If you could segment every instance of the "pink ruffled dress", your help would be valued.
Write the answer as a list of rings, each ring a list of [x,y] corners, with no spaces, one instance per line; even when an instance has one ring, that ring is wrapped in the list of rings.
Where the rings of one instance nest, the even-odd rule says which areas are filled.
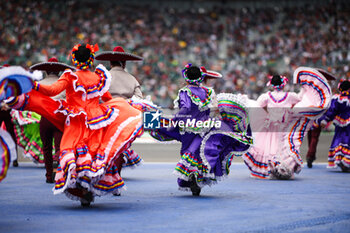
[[[260,96],[257,101],[250,100],[250,109],[249,114],[254,140],[254,144],[250,149],[243,157],[246,164],[250,170],[252,177],[265,179],[269,178],[286,179],[294,178],[294,173],[300,173],[303,162],[300,155],[300,147],[306,132],[310,129],[313,121],[321,116],[328,108],[332,95],[330,87],[324,74],[321,70],[307,67],[300,67],[294,71],[293,80],[294,83],[303,85],[300,94],[280,91],[268,92]]]

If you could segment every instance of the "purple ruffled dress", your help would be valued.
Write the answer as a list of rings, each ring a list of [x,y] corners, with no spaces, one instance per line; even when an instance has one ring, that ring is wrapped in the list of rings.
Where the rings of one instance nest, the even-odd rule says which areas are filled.
[[[332,99],[331,106],[323,116],[317,120],[318,125],[324,121],[328,122],[332,121],[335,126],[335,133],[329,150],[328,159],[328,168],[334,168],[338,165],[350,169],[350,92],[344,92],[340,95],[335,95]]]
[[[210,88],[194,86],[186,86],[179,91],[179,95],[175,101],[175,106],[179,106],[179,111],[172,120],[174,122],[185,121],[205,121],[210,120],[221,123],[211,127],[190,127],[192,126],[182,127],[178,126],[170,128],[163,128],[149,132],[153,137],[161,141],[174,139],[182,143],[180,154],[181,158],[175,168],[175,173],[178,177],[178,183],[180,190],[188,191],[190,186],[189,177],[193,172],[197,178],[197,182],[200,187],[213,184],[222,177],[228,174],[231,162],[234,155],[243,153],[248,150],[252,141],[250,137],[243,136],[233,120],[226,115],[226,119],[220,116],[228,109],[232,109],[232,105],[222,105],[221,109],[219,100],[219,108],[221,115],[215,118],[210,117],[211,111],[216,105],[216,97]],[[243,116],[245,121],[248,116]]]

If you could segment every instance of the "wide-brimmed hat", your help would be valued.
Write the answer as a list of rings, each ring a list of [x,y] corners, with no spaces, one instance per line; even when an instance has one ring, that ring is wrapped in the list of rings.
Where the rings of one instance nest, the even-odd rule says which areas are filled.
[[[337,80],[336,79],[336,77],[332,74],[322,69],[317,68],[318,71],[323,75],[324,75],[325,78],[329,81]]]
[[[134,54],[125,52],[123,48],[121,46],[117,46],[112,50],[114,51],[108,51],[102,52],[96,55],[95,59],[97,60],[108,61],[138,61],[143,60],[143,58]]]
[[[205,70],[207,69],[203,66],[200,68],[203,73],[205,74],[205,78],[212,79],[219,79],[223,77],[221,73],[215,71],[209,70]]]
[[[48,62],[44,62],[35,64],[30,67],[30,70],[39,70],[49,72],[58,72],[63,71],[66,69],[70,69],[75,70],[75,68],[64,63],[58,62],[57,58],[53,57],[49,59]]]

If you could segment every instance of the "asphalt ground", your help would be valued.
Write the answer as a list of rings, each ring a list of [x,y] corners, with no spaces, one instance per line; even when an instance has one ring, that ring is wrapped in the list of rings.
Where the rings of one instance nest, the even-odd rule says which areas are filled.
[[[141,140],[137,140],[133,143],[132,148],[139,153],[146,162],[177,162],[179,159],[180,144],[176,142],[172,143],[159,143],[152,139],[146,134]],[[316,161],[314,162],[322,163],[326,163],[327,161],[329,147],[333,138],[333,132],[323,132],[320,136],[319,141],[317,148]],[[301,155],[306,164],[305,156],[307,152],[308,148],[306,134],[301,149]],[[233,162],[237,162],[242,163],[243,159],[240,157],[235,157]]]
[[[237,158],[231,167],[231,172],[228,178],[211,187],[204,187],[200,197],[194,197],[189,193],[177,190],[176,178],[172,173],[179,156],[178,144],[135,143],[133,147],[145,159],[146,163],[135,169],[123,170],[122,174],[128,188],[119,196],[110,196],[98,197],[90,207],[86,208],[81,207],[79,202],[73,201],[62,195],[52,195],[53,184],[45,184],[45,169],[32,163],[21,162],[19,167],[10,167],[7,177],[0,184],[0,232],[138,232],[274,232],[350,232],[350,173],[343,173],[336,169],[326,169],[325,161],[330,141],[327,135],[322,135],[319,145],[319,153],[317,162],[312,169],[304,168],[294,180],[287,181],[269,180],[261,180],[250,178],[248,168]]]
[[[24,163],[19,167],[10,169],[7,177],[0,185],[0,232],[144,232],[280,232],[350,232],[350,192],[349,174],[334,170],[327,170],[323,164],[317,164],[311,169],[305,169],[295,180],[287,181],[253,179],[249,177],[249,171],[243,163],[232,163],[231,172],[228,178],[211,187],[204,187],[200,197],[194,197],[189,193],[177,190],[176,178],[172,173],[175,164],[169,163],[147,163],[133,170],[124,170],[122,174],[128,188],[119,197],[113,196],[107,196],[96,198],[95,202],[88,208],[81,207],[79,202],[72,201],[63,195],[52,195],[52,185],[44,183],[44,169],[39,168],[30,163]]]
[[[180,143],[174,141],[162,143],[157,141],[147,134],[149,133],[144,133],[144,135],[133,143],[132,148],[143,158],[145,162],[169,162],[174,163],[179,160]],[[328,155],[328,150],[332,140],[333,136],[333,132],[322,132],[321,136],[320,136],[318,145],[317,147],[316,162],[326,163]],[[306,162],[305,156],[308,149],[306,135],[301,148],[301,154],[304,161]],[[17,146],[19,158],[18,156],[19,163],[32,161],[23,156],[23,150]],[[237,157],[232,161],[242,163],[244,159]]]

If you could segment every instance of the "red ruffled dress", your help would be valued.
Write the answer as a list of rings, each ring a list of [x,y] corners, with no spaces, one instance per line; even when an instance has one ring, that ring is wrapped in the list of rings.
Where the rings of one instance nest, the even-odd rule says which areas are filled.
[[[111,80],[110,74],[103,65],[99,65],[94,72],[86,70],[79,70],[75,72],[68,70],[64,72],[57,82],[49,86],[47,85],[36,84],[34,89],[43,94],[49,96],[54,96],[66,89],[66,101],[61,101],[59,106],[55,112],[65,115],[65,124],[60,149],[60,165],[57,171],[54,192],[56,194],[64,192],[70,196],[66,188],[75,188],[77,183],[86,188],[94,194],[99,196],[109,193],[119,193],[121,188],[124,186],[124,182],[118,173],[118,168],[113,164],[119,154],[128,148],[136,137],[142,134],[143,129],[142,124],[142,115],[140,111],[130,106],[128,102],[121,98],[112,99],[108,91]],[[28,97],[37,96],[43,103],[43,96],[33,93]],[[106,102],[100,104],[100,97]],[[43,114],[47,116],[47,112],[42,109]],[[54,117],[53,121],[60,118]],[[60,125],[57,121],[55,125]],[[30,103],[34,101],[27,101]]]

